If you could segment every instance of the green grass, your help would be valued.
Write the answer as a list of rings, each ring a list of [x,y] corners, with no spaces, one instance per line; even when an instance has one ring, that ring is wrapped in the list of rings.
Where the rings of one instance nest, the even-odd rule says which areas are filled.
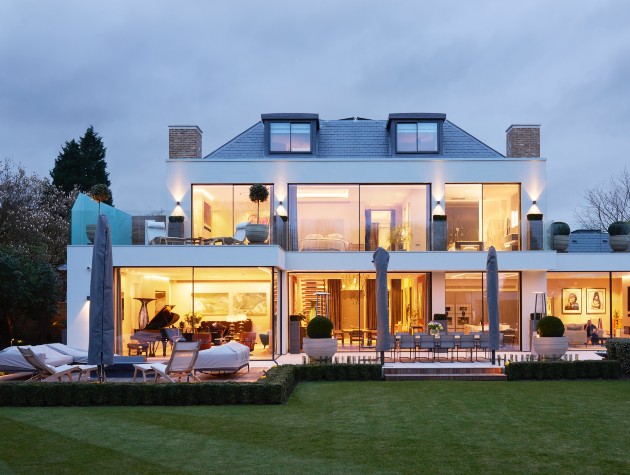
[[[103,407],[71,408],[0,408],[0,473],[88,473],[99,474],[162,473],[283,473],[478,473],[517,474],[630,473],[630,431],[626,428],[630,415],[630,380],[613,381],[567,381],[494,383],[472,382],[348,382],[300,383],[286,406]]]

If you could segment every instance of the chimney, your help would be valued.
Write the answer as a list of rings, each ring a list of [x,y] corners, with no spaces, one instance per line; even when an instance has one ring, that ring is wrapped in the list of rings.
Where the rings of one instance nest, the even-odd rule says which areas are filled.
[[[200,128],[196,126],[169,126],[169,159],[197,159],[201,158],[202,148],[202,132]]]
[[[506,132],[506,157],[531,158],[540,158],[540,124],[534,124],[532,125],[511,125]]]

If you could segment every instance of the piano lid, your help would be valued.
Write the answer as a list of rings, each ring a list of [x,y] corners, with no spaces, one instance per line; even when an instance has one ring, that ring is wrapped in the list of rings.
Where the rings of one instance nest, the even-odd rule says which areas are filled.
[[[158,330],[169,326],[173,324],[178,321],[179,315],[171,311],[175,305],[165,305],[149,322],[143,330]]]

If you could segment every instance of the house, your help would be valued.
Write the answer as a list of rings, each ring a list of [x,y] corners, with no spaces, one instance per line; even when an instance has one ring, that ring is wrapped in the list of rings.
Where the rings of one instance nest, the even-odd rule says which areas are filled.
[[[530,314],[547,312],[576,327],[592,320],[607,335],[620,335],[630,331],[630,253],[558,253],[548,247],[546,160],[540,156],[540,126],[514,124],[507,129],[505,157],[451,122],[443,113],[391,113],[385,121],[354,117],[330,121],[310,113],[262,114],[261,120],[210,154],[202,156],[202,130],[196,126],[169,126],[169,154],[166,160],[166,192],[170,215],[184,216],[183,235],[153,239],[151,244],[133,245],[130,238],[132,217],[115,215],[112,234],[123,233],[114,247],[117,352],[124,352],[145,311],[151,317],[166,306],[181,316],[175,325],[189,332],[194,325],[207,329],[215,322],[228,328],[228,340],[247,330],[270,338],[268,347],[259,339],[251,358],[267,359],[289,351],[289,315],[324,313],[334,322],[340,350],[373,351],[376,324],[373,252],[379,246],[391,251],[388,273],[390,332],[422,331],[435,314],[447,314],[449,331],[471,332],[486,329],[485,281],[486,251],[493,245],[498,252],[501,326],[506,349],[529,350],[532,330]],[[87,348],[91,248],[81,236],[83,223],[96,218],[96,210],[85,203],[84,215],[73,224],[73,244],[68,249],[68,344]],[[251,184],[264,184],[270,193],[267,202],[255,203],[248,198]],[[252,223],[265,225],[262,239],[245,238],[245,229]]]

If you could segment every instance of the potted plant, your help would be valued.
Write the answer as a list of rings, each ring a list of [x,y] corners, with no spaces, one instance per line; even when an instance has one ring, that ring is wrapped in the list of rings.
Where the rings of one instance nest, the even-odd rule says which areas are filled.
[[[438,332],[443,331],[448,334],[448,315],[446,314],[439,313],[435,313],[433,317],[433,319],[431,323],[434,323],[439,325]]]
[[[533,340],[532,345],[532,353],[547,359],[560,359],[566,352],[569,346],[568,338],[564,335],[565,327],[561,319],[554,316],[549,315],[541,318],[538,322],[536,332],[536,336]]]
[[[630,243],[630,223],[625,221],[616,221],[611,224],[608,228],[609,238],[609,243],[613,251],[618,252],[622,252],[627,250]]]
[[[554,222],[551,227],[552,241],[552,248],[559,252],[565,252],[569,245],[570,228],[568,224],[563,222]]]
[[[248,241],[253,244],[262,244],[267,240],[269,233],[269,228],[268,224],[260,224],[260,202],[266,202],[269,197],[269,190],[264,184],[253,184],[249,190],[249,199],[257,204],[256,223],[250,223],[246,225],[245,231]]]
[[[409,228],[407,225],[401,225],[403,224],[394,226],[390,230],[389,242],[390,244],[390,251],[397,251],[404,250],[404,245],[406,240],[410,237]]]
[[[87,193],[92,199],[98,203],[98,215],[100,215],[100,208],[101,202],[109,200],[112,194],[106,184],[97,184],[92,186]],[[89,244],[94,242],[96,224],[86,224],[86,234]]]
[[[332,337],[333,331],[333,324],[328,318],[318,315],[309,321],[306,331],[307,336],[303,341],[303,348],[305,353],[312,359],[320,361],[327,361],[331,360],[337,350],[338,340]]]
[[[293,314],[289,316],[289,352],[292,354],[299,354],[301,350],[302,342],[302,323],[306,318],[303,314],[299,313],[300,314]]]
[[[168,237],[175,237],[184,238],[184,221],[185,217],[180,215],[173,215],[168,217]]]

